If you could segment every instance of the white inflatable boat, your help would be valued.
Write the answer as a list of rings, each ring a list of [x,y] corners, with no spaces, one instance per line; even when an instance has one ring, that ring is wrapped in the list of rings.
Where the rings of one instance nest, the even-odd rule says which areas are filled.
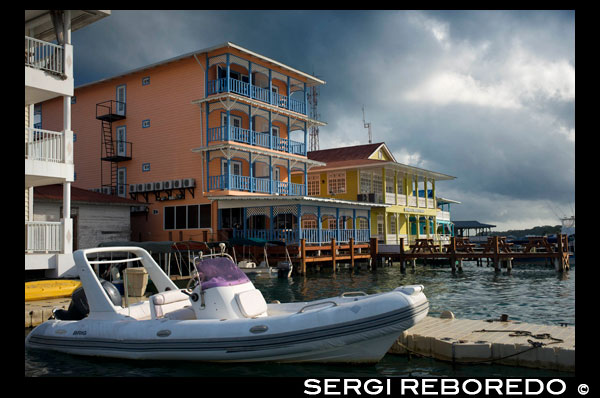
[[[376,362],[381,359],[403,331],[423,319],[428,311],[428,303],[421,285],[399,287],[389,292],[369,295],[362,292],[345,293],[339,296],[310,302],[280,303],[267,304],[262,295],[228,255],[211,255],[196,260],[199,283],[191,290],[180,289],[173,283],[145,250],[137,247],[109,247],[75,251],[74,256],[76,265],[90,312],[80,320],[67,320],[71,316],[63,314],[43,323],[30,332],[26,339],[26,348],[52,350],[73,354],[121,358],[244,362],[252,361],[301,362]],[[108,263],[125,262],[130,266],[142,263],[159,292],[149,297],[149,300],[123,307],[114,303],[120,303],[121,297],[110,283],[98,280],[92,266],[102,262]],[[130,253],[128,258],[122,260],[94,261],[93,257],[106,252]]]

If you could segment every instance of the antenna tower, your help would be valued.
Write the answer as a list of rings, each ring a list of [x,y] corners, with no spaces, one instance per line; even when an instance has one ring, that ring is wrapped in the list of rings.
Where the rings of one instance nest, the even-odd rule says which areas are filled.
[[[370,145],[372,142],[372,138],[371,125],[370,121],[369,123],[365,122],[365,119],[364,104],[362,108],[363,116],[363,120],[364,128],[368,128],[368,141]]]
[[[319,93],[318,86],[312,86],[308,94],[308,100],[310,112],[309,113],[310,118],[314,120],[318,120],[320,116],[317,111],[317,106]],[[311,125],[309,132],[309,151],[314,151],[319,150],[319,127],[315,125]]]

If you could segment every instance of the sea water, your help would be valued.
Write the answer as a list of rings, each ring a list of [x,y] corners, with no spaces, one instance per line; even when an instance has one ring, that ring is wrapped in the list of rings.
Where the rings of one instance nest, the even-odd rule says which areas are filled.
[[[543,265],[517,264],[510,273],[503,269],[499,272],[488,266],[479,267],[473,262],[464,262],[463,271],[454,273],[447,267],[417,265],[414,270],[409,266],[403,273],[397,265],[370,270],[365,267],[353,270],[342,268],[334,274],[328,266],[321,271],[285,279],[251,276],[253,282],[262,292],[267,302],[273,301],[288,302],[309,301],[339,295],[344,292],[362,291],[368,294],[388,291],[402,285],[423,284],[430,304],[429,316],[439,316],[443,310],[451,310],[456,318],[477,319],[497,319],[504,313],[512,320],[544,325],[575,324],[575,266],[566,272],[561,273]],[[227,364],[178,361],[141,361],[86,357],[32,350],[25,350],[25,376],[129,376],[160,377],[171,376],[204,377],[273,377],[282,376],[307,377],[443,377],[538,377],[569,376],[573,374],[541,369],[534,369],[492,364],[454,366],[449,363],[423,357],[387,354],[379,363],[372,365],[290,364]]]

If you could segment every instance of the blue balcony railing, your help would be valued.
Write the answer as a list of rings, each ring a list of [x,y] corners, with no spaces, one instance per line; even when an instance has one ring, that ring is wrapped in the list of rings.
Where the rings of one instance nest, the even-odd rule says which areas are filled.
[[[209,176],[208,181],[208,190],[232,190],[273,194],[301,196],[305,194],[305,188],[304,184],[298,184],[261,178],[237,175],[225,175]]]
[[[270,141],[271,137],[268,133],[262,132],[257,132],[250,130],[232,126],[230,130],[229,140],[244,143],[255,146],[267,148],[271,148]],[[273,142],[273,149],[289,153],[306,156],[306,146],[304,143],[295,141],[289,139],[272,136]],[[227,141],[227,126],[220,126],[218,127],[210,128],[207,130],[208,136],[208,142],[221,141]]]
[[[352,238],[357,242],[369,242],[370,238],[370,231],[367,229],[343,229],[337,230],[321,229],[323,230],[315,229],[248,229],[244,230],[240,229],[234,229],[233,234],[235,238],[255,238],[267,240],[283,240],[287,243],[299,243],[301,239],[305,239],[306,243],[315,244],[329,243],[332,239],[336,239],[336,242],[347,243]]]
[[[222,78],[215,80],[208,81],[208,95],[211,95],[226,92],[231,92],[264,102],[276,106],[284,108],[307,116],[307,111],[305,102],[292,99],[284,95],[272,92],[267,89],[254,86],[249,83],[237,79],[231,78]]]

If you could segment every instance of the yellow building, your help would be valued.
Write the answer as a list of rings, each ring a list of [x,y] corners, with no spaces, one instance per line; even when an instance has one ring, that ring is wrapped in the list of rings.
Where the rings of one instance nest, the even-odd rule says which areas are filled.
[[[371,237],[377,237],[380,243],[397,245],[402,237],[407,246],[417,238],[431,238],[442,243],[449,239],[450,223],[449,212],[438,208],[436,197],[436,181],[456,179],[455,177],[440,173],[398,163],[384,142],[371,144],[337,148],[308,152],[308,159],[326,163],[326,166],[312,167],[307,174],[307,194],[313,196],[388,205],[384,207],[380,205],[371,207],[370,218]],[[291,180],[296,183],[303,183],[303,173],[294,173]]]

